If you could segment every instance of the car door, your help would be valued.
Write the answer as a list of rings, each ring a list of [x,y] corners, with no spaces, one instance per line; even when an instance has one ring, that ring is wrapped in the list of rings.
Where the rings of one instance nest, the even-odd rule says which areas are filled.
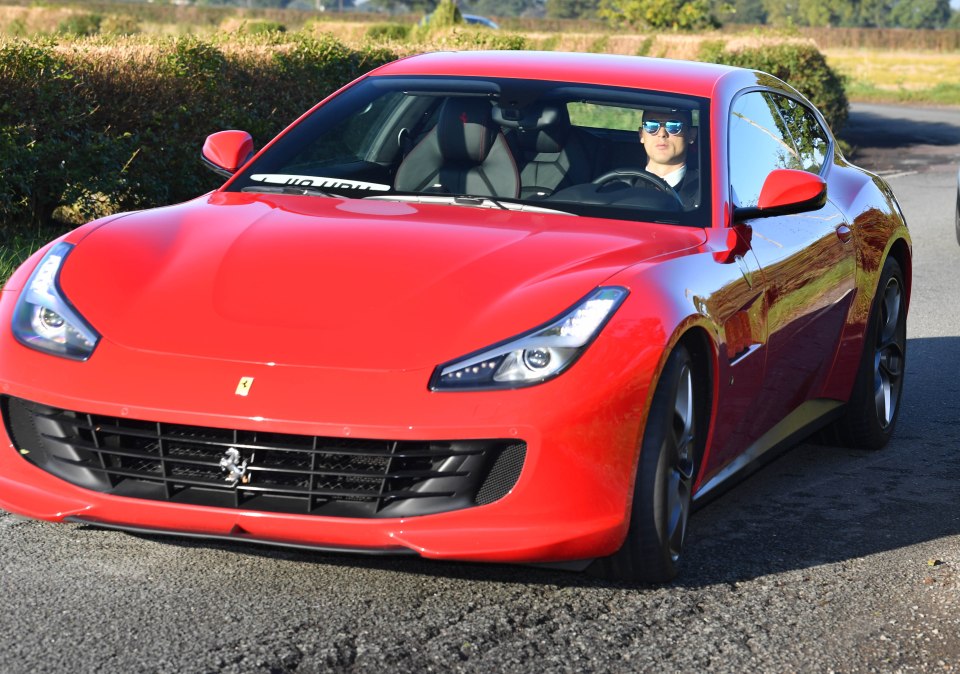
[[[752,219],[742,224],[748,229],[751,248],[763,272],[767,335],[765,387],[751,412],[753,433],[757,438],[808,400],[816,398],[835,357],[848,308],[854,292],[856,259],[850,228],[843,213],[831,202],[828,188],[827,203],[818,210],[798,214]],[[756,90],[743,94],[733,101],[729,122],[729,171],[732,202],[739,207],[756,207],[765,178],[773,169],[784,168],[809,171],[828,178],[833,150],[829,135],[813,112],[800,101],[777,91]]]

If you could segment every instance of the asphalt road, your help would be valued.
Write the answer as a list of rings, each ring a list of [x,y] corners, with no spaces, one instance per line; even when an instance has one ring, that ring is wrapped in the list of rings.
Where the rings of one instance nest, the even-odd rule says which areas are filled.
[[[905,211],[915,242],[914,291],[910,317],[906,394],[897,434],[884,451],[872,453],[805,444],[797,447],[694,515],[683,578],[669,587],[616,586],[575,574],[519,567],[380,560],[138,536],[75,525],[52,525],[0,514],[0,672],[311,672],[333,670],[420,672],[427,671],[937,671],[960,668],[960,273],[960,249],[954,237],[953,213],[960,145],[960,111],[856,106],[846,135],[863,163],[888,175]]]

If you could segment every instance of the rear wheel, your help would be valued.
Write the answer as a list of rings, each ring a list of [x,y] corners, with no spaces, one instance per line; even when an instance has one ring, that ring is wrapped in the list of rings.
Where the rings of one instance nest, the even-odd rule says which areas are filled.
[[[904,380],[906,343],[906,297],[902,270],[896,259],[888,257],[884,264],[865,337],[864,350],[857,378],[843,417],[836,423],[835,432],[843,445],[867,449],[879,449],[886,445],[893,432],[899,413]]]
[[[692,359],[687,349],[681,344],[671,353],[655,390],[642,441],[628,533],[621,549],[611,556],[594,562],[592,570],[602,576],[613,579],[656,583],[671,580],[677,573],[691,507],[692,488],[699,458],[698,433],[702,432],[698,416],[698,397]]]

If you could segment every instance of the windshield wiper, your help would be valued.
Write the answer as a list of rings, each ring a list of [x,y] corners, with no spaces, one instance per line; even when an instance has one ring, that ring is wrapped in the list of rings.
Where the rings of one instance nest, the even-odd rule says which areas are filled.
[[[252,185],[241,189],[242,192],[250,192],[276,194],[305,195],[308,196],[320,196],[334,198],[347,198],[342,195],[334,194],[320,189],[316,187],[308,186],[285,185],[279,186],[257,185]]]
[[[483,207],[486,202],[492,203],[498,208],[502,210],[510,210],[499,200],[491,196],[465,195],[457,195],[453,197],[453,202],[459,205],[479,207]]]
[[[385,195],[374,195],[363,197],[368,200],[378,200],[420,204],[449,204],[466,207],[504,210],[513,212],[546,213],[569,215],[575,214],[550,202],[532,202],[508,198],[495,198],[488,196],[458,195],[450,195],[439,193],[392,193]],[[539,203],[550,204],[543,206]]]

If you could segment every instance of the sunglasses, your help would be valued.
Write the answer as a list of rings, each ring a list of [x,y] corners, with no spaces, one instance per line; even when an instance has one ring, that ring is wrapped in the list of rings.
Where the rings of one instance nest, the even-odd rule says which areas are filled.
[[[663,122],[655,120],[649,120],[643,122],[641,127],[643,131],[651,135],[659,133],[661,127],[665,127],[668,135],[677,135],[683,132],[685,125],[683,121],[677,120],[670,120]]]

